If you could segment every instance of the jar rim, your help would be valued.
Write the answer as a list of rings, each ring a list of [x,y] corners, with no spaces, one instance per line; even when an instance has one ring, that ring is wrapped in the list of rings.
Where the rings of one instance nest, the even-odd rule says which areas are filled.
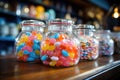
[[[74,28],[77,29],[95,29],[95,26],[90,24],[77,24],[79,25],[74,25]]]
[[[48,25],[69,25],[74,24],[74,21],[69,19],[55,19],[47,21]]]
[[[101,34],[105,34],[110,33],[112,32],[109,30],[97,30],[96,32]]]
[[[37,26],[41,27],[45,27],[45,26],[44,22],[36,20],[24,20],[21,22],[21,26],[25,26],[23,27],[28,26],[37,27]]]

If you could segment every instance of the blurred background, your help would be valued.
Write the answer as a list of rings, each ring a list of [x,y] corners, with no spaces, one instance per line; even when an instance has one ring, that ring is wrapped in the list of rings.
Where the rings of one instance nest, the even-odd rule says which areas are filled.
[[[96,29],[109,29],[113,32],[119,32],[120,30],[120,1],[118,0],[0,0],[0,56],[5,56],[6,54],[10,54],[14,52],[14,46],[15,38],[20,31],[20,28],[19,23],[23,20],[28,20],[32,19],[35,20],[44,21],[52,19],[59,18],[71,19],[75,21],[75,24],[91,24],[95,25]]]

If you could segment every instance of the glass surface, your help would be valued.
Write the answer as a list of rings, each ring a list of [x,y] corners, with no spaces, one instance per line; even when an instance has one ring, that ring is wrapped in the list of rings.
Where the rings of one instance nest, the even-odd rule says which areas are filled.
[[[110,34],[111,33],[110,30],[100,30],[96,31],[97,36],[99,36],[98,41],[99,39],[99,54],[102,56],[108,56],[113,55],[114,51],[114,41],[111,39]]]
[[[56,20],[51,20],[47,22],[48,28],[48,32],[47,32],[45,37],[43,41],[42,40],[41,49],[41,59],[43,63],[43,64],[55,67],[66,67],[76,65],[79,61],[79,51],[78,47],[79,43],[77,37],[72,34],[72,28],[73,22],[72,20],[58,19],[54,19]]]
[[[39,61],[40,55],[40,47],[43,36],[43,31],[42,32],[41,29],[43,30],[44,26],[45,28],[45,24],[42,22],[34,20],[24,20],[26,21],[22,21],[21,24],[21,28],[22,30],[19,34],[16,39],[16,44],[15,42],[16,48],[16,56],[18,61],[31,62],[35,62]]]
[[[80,49],[79,47],[80,51],[80,59],[83,60],[93,60],[98,58],[99,54],[98,51],[99,53],[99,43],[97,39],[95,38],[95,34],[93,33],[94,29],[94,26],[92,25],[82,24],[78,24],[80,25],[75,25],[77,26],[72,29],[74,29],[74,33],[78,36],[80,44]]]

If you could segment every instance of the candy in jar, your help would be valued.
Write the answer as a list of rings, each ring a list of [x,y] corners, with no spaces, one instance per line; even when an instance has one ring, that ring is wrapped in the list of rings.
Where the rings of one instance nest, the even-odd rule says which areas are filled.
[[[95,32],[97,33],[95,34],[98,34],[99,38],[98,36],[99,44],[99,55],[104,56],[108,56],[113,55],[114,51],[114,41],[111,39],[110,34],[111,33],[110,30],[99,30]]]
[[[39,21],[33,20],[24,20],[26,21],[22,21],[21,24],[21,30],[22,30],[19,34],[16,39],[15,46],[16,44],[16,56],[18,61],[31,62],[35,62],[39,61],[40,55],[40,45],[42,40],[44,27],[45,25],[44,23]]]
[[[97,59],[99,55],[98,50],[99,52],[99,44],[98,40],[94,37],[94,32],[93,34],[94,26],[93,25],[81,24],[75,26],[74,26],[73,30],[74,28],[74,33],[79,37],[80,45],[80,49],[79,47],[80,51],[80,59],[83,60],[92,60]]]
[[[42,41],[41,46],[41,60],[43,63],[43,64],[55,67],[66,67],[76,65],[79,61],[79,50],[78,48],[79,42],[77,38],[78,37],[75,37],[72,33],[72,28],[73,22],[72,20],[58,19],[53,19],[55,20],[51,20],[47,22],[48,28],[48,32],[47,32],[44,40]]]

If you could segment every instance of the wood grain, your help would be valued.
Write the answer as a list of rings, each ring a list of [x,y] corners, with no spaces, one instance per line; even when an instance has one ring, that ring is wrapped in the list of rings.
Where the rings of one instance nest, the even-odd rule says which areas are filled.
[[[41,63],[27,63],[15,61],[17,60],[13,57],[0,57],[0,80],[64,80],[62,79],[70,80],[77,79],[75,80],[79,79],[78,80],[86,78],[90,76],[98,73],[102,71],[112,67],[116,65],[120,64],[120,56],[119,54],[115,54],[115,55],[108,57],[101,57],[96,60],[92,61],[80,61],[78,65],[72,67],[64,68],[57,68],[46,66]]]

